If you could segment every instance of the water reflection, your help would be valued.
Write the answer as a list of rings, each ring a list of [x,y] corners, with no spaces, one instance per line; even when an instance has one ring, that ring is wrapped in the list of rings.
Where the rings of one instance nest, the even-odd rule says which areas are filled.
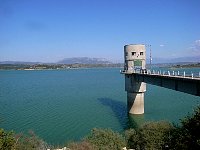
[[[138,129],[145,121],[145,119],[144,114],[138,115],[129,114],[129,116],[128,114],[130,128]]]

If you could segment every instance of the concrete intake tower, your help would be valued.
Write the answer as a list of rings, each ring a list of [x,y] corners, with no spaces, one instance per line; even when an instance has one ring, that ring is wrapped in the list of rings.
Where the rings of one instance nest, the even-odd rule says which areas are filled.
[[[146,64],[146,54],[145,45],[141,44],[131,44],[129,45],[125,45],[124,48],[124,71],[121,73],[125,75],[125,89],[127,92],[127,107],[130,114],[143,114],[144,112],[144,93],[146,90],[146,83],[178,91],[190,94],[197,96],[200,96],[200,71],[198,76],[194,76],[193,72],[192,74],[186,76],[184,71],[182,76],[179,72],[172,71],[174,72],[167,71],[167,75],[164,71],[158,71],[158,73],[152,72],[149,69],[147,73]]]
[[[130,74],[143,71],[146,71],[146,52],[145,45],[141,44],[131,44],[129,45],[125,45],[124,48],[124,64],[125,84],[125,91],[127,91],[127,104],[128,110],[130,114],[143,114],[144,112],[144,93],[146,90],[146,83],[138,81]]]

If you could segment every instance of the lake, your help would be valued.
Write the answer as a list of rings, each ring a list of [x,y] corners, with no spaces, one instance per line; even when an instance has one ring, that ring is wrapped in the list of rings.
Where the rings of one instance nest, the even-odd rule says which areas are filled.
[[[18,133],[32,130],[40,137],[51,144],[62,144],[70,140],[78,140],[90,132],[91,128],[110,128],[116,131],[122,132],[129,127],[145,121],[157,120],[166,120],[175,123],[180,123],[180,119],[193,112],[193,111],[200,103],[200,97],[195,96],[167,89],[147,84],[147,90],[145,93],[145,115],[131,116],[127,115],[126,102],[126,93],[124,89],[124,76],[120,74],[120,68],[99,68],[97,69],[79,69],[57,70],[34,70],[30,71],[2,70],[0,72],[0,127],[9,130],[13,130]],[[200,70],[200,68],[188,69],[188,71],[195,71]]]

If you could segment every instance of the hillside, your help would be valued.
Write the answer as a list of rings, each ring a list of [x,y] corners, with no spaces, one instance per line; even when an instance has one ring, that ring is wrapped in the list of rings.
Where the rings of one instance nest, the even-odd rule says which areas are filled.
[[[113,63],[103,58],[96,58],[82,57],[74,57],[72,58],[66,58],[62,60],[57,62],[59,64],[111,64]]]

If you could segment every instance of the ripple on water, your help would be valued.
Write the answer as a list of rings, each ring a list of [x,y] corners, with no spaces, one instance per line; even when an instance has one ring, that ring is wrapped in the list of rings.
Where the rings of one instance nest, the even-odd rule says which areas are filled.
[[[8,130],[14,130],[17,132],[26,131],[30,129],[49,143],[58,144],[62,144],[68,140],[77,140],[89,133],[91,129],[95,127],[102,128],[110,128],[118,131],[122,131],[128,127],[129,125],[126,107],[126,93],[124,90],[124,77],[118,73],[120,69],[116,68],[110,69],[92,69],[49,71],[0,71],[1,76],[0,81],[1,86],[0,97],[0,126]],[[177,94],[172,91],[148,85],[145,95],[145,114],[143,119],[148,120],[160,120],[167,119],[173,121],[179,121],[180,118],[189,112],[200,102],[198,97],[189,96],[181,93]]]

